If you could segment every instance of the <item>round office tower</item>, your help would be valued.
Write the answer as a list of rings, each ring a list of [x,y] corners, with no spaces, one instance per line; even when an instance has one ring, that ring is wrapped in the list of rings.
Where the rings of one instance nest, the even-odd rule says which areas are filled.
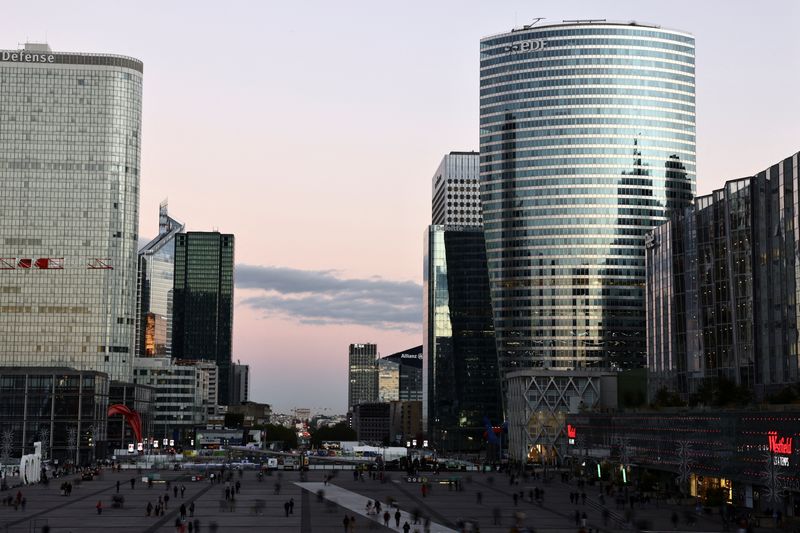
[[[594,367],[627,368],[643,367],[646,357],[644,302],[645,266],[645,233],[666,219],[671,210],[691,203],[695,189],[695,93],[694,38],[689,34],[648,25],[594,21],[575,21],[552,25],[532,26],[481,39],[480,118],[481,195],[498,353],[502,373],[529,367],[558,368]]]

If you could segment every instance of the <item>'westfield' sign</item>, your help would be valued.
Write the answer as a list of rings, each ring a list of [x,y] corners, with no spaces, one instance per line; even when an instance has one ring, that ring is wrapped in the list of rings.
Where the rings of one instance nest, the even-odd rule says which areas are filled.
[[[788,455],[792,455],[792,437],[786,437],[780,438],[775,430],[768,432],[769,450],[773,453]]]

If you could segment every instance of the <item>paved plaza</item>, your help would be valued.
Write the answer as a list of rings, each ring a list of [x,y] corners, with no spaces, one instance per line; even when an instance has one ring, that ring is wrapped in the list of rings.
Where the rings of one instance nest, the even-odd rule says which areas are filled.
[[[574,532],[580,530],[575,521],[575,511],[587,514],[587,530],[630,531],[631,527],[624,523],[622,510],[617,508],[611,498],[607,502],[610,513],[606,524],[596,488],[587,487],[587,504],[570,504],[569,493],[578,490],[575,485],[555,480],[546,483],[536,480],[510,485],[506,475],[460,473],[461,490],[446,482],[451,474],[428,475],[431,488],[423,497],[420,482],[409,482],[401,472],[389,473],[386,480],[354,480],[351,471],[340,471],[327,485],[323,480],[331,471],[310,471],[302,481],[298,472],[275,472],[259,481],[255,471],[246,471],[233,477],[242,484],[233,504],[225,499],[225,484],[213,484],[207,480],[191,481],[191,471],[161,472],[162,481],[149,488],[135,471],[109,472],[93,480],[77,483],[75,475],[51,481],[48,486],[40,485],[20,489],[27,503],[24,510],[0,505],[0,533],[39,533],[48,525],[50,533],[83,532],[175,532],[180,505],[195,503],[195,514],[187,520],[200,525],[200,533],[249,531],[342,532],[344,515],[355,517],[355,531],[402,531],[406,520],[414,532],[424,533],[426,525],[432,533],[458,531],[464,522],[476,522],[484,532],[507,532],[517,523],[540,532]],[[674,531],[670,518],[676,510],[681,517],[678,531],[722,531],[718,516],[701,517],[691,527],[683,521],[683,510],[672,506],[650,504],[634,509],[634,520],[646,520],[653,531]],[[171,497],[162,517],[145,516],[148,502],[154,505],[167,494]],[[367,501],[377,499],[384,505],[380,516],[367,513]],[[122,509],[112,506],[118,480],[125,500]],[[528,494],[535,488],[544,489],[542,503],[528,501]],[[62,496],[59,487],[65,479],[75,484],[71,496]],[[391,517],[388,529],[383,524],[382,512],[390,508]],[[395,502],[400,511],[399,528],[390,503]],[[287,518],[284,505],[292,499],[294,505],[292,512]],[[0,498],[16,496],[17,488],[0,494]],[[102,515],[96,512],[97,501],[102,502]],[[133,489],[129,483],[132,477],[137,478]],[[515,503],[513,494],[524,493]],[[182,498],[180,486],[186,487]]]

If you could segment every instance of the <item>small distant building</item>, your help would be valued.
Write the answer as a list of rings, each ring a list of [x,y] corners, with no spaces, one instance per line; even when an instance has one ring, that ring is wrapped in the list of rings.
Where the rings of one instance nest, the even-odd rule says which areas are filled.
[[[236,405],[241,404],[249,401],[249,365],[244,365],[238,362],[231,365],[231,376],[232,380],[231,389],[231,396],[230,405]]]
[[[358,440],[364,442],[370,442],[381,443],[390,439],[390,403],[382,403],[374,402],[372,403],[364,403],[354,406],[353,413],[353,427],[356,431]]]
[[[243,423],[243,427],[248,428],[265,425],[270,423],[271,416],[272,412],[269,404],[254,402],[245,402],[238,405],[231,405],[227,407],[227,413],[232,414],[241,414],[244,416]]]

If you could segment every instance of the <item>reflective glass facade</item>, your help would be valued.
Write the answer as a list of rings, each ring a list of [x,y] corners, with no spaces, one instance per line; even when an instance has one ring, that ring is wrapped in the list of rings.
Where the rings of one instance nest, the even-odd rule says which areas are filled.
[[[433,225],[426,230],[424,271],[423,374],[427,395],[423,405],[423,416],[427,416],[428,435],[439,449],[467,449],[481,445],[485,417],[494,424],[499,424],[502,418],[497,361],[483,232],[481,227],[456,227]]]
[[[364,403],[372,403],[378,401],[378,378],[377,345],[367,343],[365,344],[350,344],[348,351],[348,411],[352,411],[354,406]]]
[[[640,25],[603,23],[567,23],[522,29],[481,40],[480,122],[481,196],[499,356],[502,373],[525,367],[637,367],[645,364],[644,279],[644,233],[666,218],[670,209],[690,204],[695,188],[695,128],[694,37],[684,33]]]
[[[399,392],[399,400],[404,401],[423,401],[423,380],[422,376],[423,358],[423,346],[421,345],[384,357],[384,359],[396,362],[400,365]]]
[[[0,431],[11,434],[10,458],[18,458],[24,453],[33,453],[33,443],[40,440],[44,458],[55,459],[61,463],[86,464],[104,455],[102,451],[96,454],[96,447],[106,441],[106,429],[109,394],[109,379],[105,374],[91,371],[78,371],[66,368],[0,367]],[[2,460],[9,464],[13,460]]]
[[[754,391],[760,399],[800,380],[798,352],[798,295],[800,235],[798,153],[753,177],[730,181],[721,189],[697,199],[695,205],[674,214],[668,222],[654,230],[647,240],[647,334],[651,395],[663,388],[679,393],[686,398],[709,378],[723,378]]]
[[[215,361],[219,371],[218,400],[221,405],[228,405],[231,382],[234,270],[234,235],[215,232],[188,232],[175,235],[175,259],[173,315],[172,356],[179,359]]]
[[[136,347],[136,357],[167,356],[171,354],[173,293],[175,252],[175,236],[183,230],[184,225],[169,217],[166,201],[161,203],[159,210],[159,235],[139,251],[139,260],[137,300]]]
[[[112,379],[130,380],[133,364],[139,195],[142,63],[135,59],[105,55],[52,52],[44,45],[26,45],[26,50],[2,51],[0,68],[0,364],[16,366],[59,366],[106,372]]]

